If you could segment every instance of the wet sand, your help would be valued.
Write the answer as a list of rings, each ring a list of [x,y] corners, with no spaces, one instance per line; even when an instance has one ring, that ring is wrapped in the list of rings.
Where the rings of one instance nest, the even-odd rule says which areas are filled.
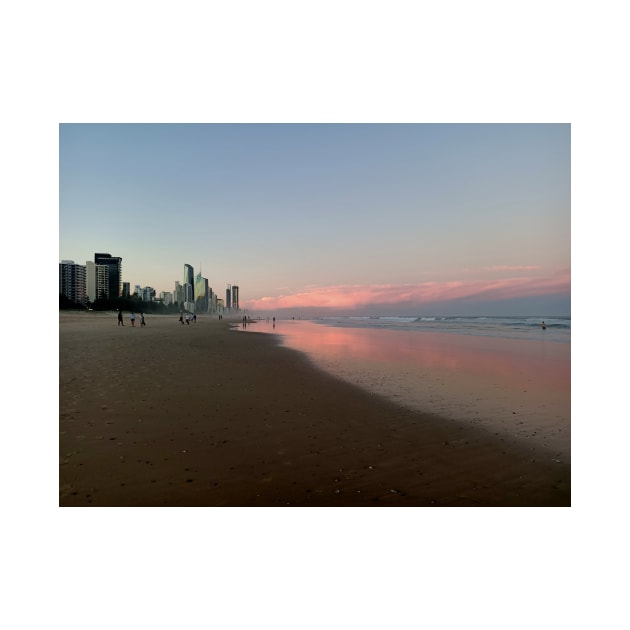
[[[317,368],[301,353],[281,346],[275,336],[241,334],[230,329],[230,321],[201,318],[195,324],[181,325],[176,318],[147,316],[147,328],[131,327],[127,315],[124,327],[118,327],[115,313],[60,313],[60,373],[59,504],[68,506],[570,506],[570,463],[557,461],[533,444],[525,445],[479,427],[401,406],[336,378]]]
[[[280,320],[275,326],[263,320],[238,330],[256,333],[274,333],[281,336],[282,345],[305,352],[315,364],[336,376],[404,406],[454,419],[465,424],[474,424],[529,446],[548,450],[551,458],[569,462],[571,457],[571,396],[570,343],[547,340],[545,335],[528,340],[511,338],[408,330],[394,330],[328,326],[310,321]]]

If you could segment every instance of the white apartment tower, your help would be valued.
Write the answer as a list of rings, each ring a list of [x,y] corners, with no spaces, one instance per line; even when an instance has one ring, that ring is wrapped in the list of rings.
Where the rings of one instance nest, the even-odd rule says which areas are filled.
[[[109,266],[97,264],[91,261],[86,261],[86,291],[88,299],[93,302],[99,299],[109,299]]]

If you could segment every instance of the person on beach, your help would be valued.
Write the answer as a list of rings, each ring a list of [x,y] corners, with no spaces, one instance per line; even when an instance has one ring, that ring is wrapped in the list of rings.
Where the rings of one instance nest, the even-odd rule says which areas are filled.
[[[190,323],[190,315],[188,312],[186,315],[186,324],[189,325]]]
[[[184,322],[183,317],[183,313],[181,313],[180,312],[179,321],[183,326]]]
[[[120,309],[118,309],[118,326],[124,326],[122,310]]]
[[[141,327],[145,327],[145,318],[143,313],[141,312],[140,316],[141,318]]]
[[[196,314],[193,314],[193,323],[196,323]]]
[[[130,319],[132,327],[135,327],[135,315],[132,311],[130,315]]]
[[[542,321],[541,326],[542,330],[546,330],[546,325],[544,321]]]

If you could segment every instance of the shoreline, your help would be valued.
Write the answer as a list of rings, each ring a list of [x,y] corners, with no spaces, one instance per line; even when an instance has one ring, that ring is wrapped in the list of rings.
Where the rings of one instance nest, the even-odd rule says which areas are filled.
[[[344,326],[322,326],[316,322],[280,322],[272,328],[266,322],[237,328],[242,332],[279,335],[282,345],[303,352],[319,367],[339,378],[394,401],[400,405],[466,423],[485,427],[489,431],[547,448],[554,458],[570,462],[570,392],[570,344],[530,340],[418,330],[398,330]]]
[[[341,380],[316,367],[304,353],[283,347],[273,335],[242,335],[232,329],[239,320],[199,318],[196,323],[182,326],[175,316],[147,316],[147,328],[130,327],[127,313],[124,330],[117,326],[115,313],[60,313],[60,436],[59,501],[62,506],[557,506],[570,506],[570,464],[553,462],[546,454],[450,419],[403,407]]]

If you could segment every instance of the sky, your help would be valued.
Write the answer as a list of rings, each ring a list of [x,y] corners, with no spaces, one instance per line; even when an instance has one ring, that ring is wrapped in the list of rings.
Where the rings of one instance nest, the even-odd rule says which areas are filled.
[[[99,251],[122,257],[123,282],[172,292],[176,280],[182,281],[184,263],[191,264],[222,298],[229,283],[240,286],[241,306],[254,313],[318,314],[523,314],[570,315],[571,124],[316,124],[61,124],[59,128],[59,207],[60,259],[83,264]]]

